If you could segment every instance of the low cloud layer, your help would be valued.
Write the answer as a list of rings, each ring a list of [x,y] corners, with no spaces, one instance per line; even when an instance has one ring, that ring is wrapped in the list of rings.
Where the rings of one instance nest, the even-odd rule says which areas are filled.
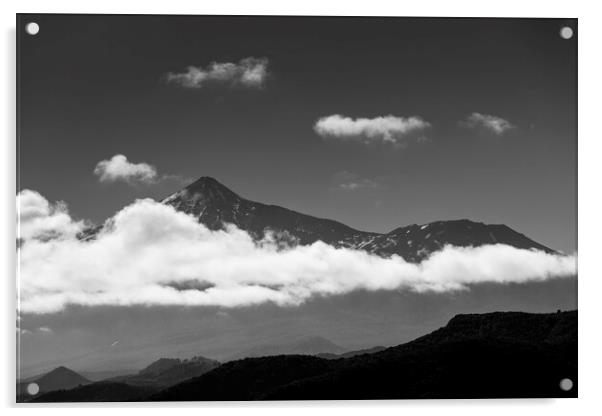
[[[501,283],[536,281],[576,274],[576,260],[574,256],[554,255],[502,245],[492,245],[475,248],[446,247],[419,264],[408,263],[398,256],[383,258],[360,251],[333,247],[318,241],[312,245],[283,248],[269,239],[257,243],[245,232],[233,227],[220,231],[210,231],[192,217],[146,198],[125,207],[112,218],[96,239],[84,242],[75,238],[69,227],[64,228],[67,232],[50,239],[26,238],[20,249],[20,291],[19,308],[22,313],[50,313],[59,311],[71,304],[92,306],[107,305],[163,305],[239,307],[270,302],[284,306],[298,305],[312,297],[344,294],[353,291],[401,290],[442,292],[469,289],[470,285],[483,282]],[[55,220],[51,211],[47,216],[21,216],[21,227],[30,227],[27,235],[33,236],[50,227],[38,219]],[[19,197],[31,195],[33,191],[22,191]],[[73,220],[72,227],[77,228],[79,224]]]
[[[506,132],[516,127],[509,122],[509,121],[497,116],[474,112],[467,117],[461,124],[467,127],[486,130],[495,134],[496,135],[502,135]]]
[[[146,183],[151,183],[157,180],[157,171],[155,167],[146,163],[131,163],[124,154],[116,154],[111,159],[99,161],[94,170],[94,174],[98,176],[101,182],[114,182],[121,181],[129,183],[137,182]]]
[[[420,138],[420,134],[431,125],[421,118],[416,116],[408,117],[401,117],[390,115],[371,118],[352,118],[336,114],[320,118],[315,124],[314,127],[315,132],[321,136],[327,138],[332,138],[344,141],[353,141],[365,143],[382,143],[403,144],[407,138],[417,136]]]
[[[185,72],[178,73],[170,72],[166,74],[165,78],[167,82],[186,88],[201,88],[211,83],[218,83],[256,88],[264,86],[268,73],[268,58],[261,58],[249,57],[240,60],[238,63],[227,62],[221,63],[217,62],[213,62],[204,68],[202,67],[189,66]]]

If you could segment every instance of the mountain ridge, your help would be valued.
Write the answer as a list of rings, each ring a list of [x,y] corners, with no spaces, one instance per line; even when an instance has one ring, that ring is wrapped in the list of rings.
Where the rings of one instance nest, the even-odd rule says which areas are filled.
[[[398,255],[411,262],[419,262],[447,245],[466,247],[490,244],[505,244],[524,249],[533,249],[551,253],[556,252],[503,224],[486,224],[465,219],[432,222],[420,225],[415,224],[395,228],[387,233],[381,233],[358,230],[332,219],[324,219],[301,213],[276,205],[265,204],[245,199],[212,177],[203,176],[191,184],[159,201],[193,216],[201,223],[213,230],[222,229],[226,223],[234,225],[248,232],[254,239],[262,239],[269,233],[278,244],[293,245],[298,244],[305,245],[320,241],[338,248],[348,248],[362,250],[385,257]]]

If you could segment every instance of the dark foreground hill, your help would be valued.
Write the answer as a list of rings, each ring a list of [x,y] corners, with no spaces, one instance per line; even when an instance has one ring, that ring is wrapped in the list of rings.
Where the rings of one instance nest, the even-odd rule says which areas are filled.
[[[68,390],[63,390],[51,392],[36,397],[29,402],[115,402],[142,401],[151,394],[158,390],[152,387],[135,386],[124,383],[104,381],[81,386]]]
[[[374,399],[488,398],[577,397],[577,311],[546,314],[535,314],[515,312],[462,315],[457,315],[444,327],[406,344],[342,358],[301,355],[284,355],[243,359],[226,363],[204,374],[160,391],[147,387],[133,386],[122,383],[96,383],[69,390],[53,392],[36,397],[36,401],[142,401],[281,400]],[[560,390],[560,380],[570,378],[575,385],[571,391]]]
[[[200,377],[180,384],[154,395],[149,399],[160,401],[211,400],[263,400],[354,399],[482,398],[576,397],[577,363],[577,311],[551,314],[501,313],[456,316],[445,327],[409,343],[374,353],[333,360],[304,356],[283,356],[248,359],[228,363]],[[570,378],[576,384],[572,391],[564,392],[558,387],[562,378]]]

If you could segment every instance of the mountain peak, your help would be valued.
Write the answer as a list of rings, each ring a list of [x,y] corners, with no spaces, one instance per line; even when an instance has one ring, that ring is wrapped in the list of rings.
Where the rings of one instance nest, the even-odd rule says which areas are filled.
[[[187,186],[187,188],[189,187],[202,186],[219,186],[224,187],[226,186],[222,184],[213,177],[209,176],[202,176]]]
[[[217,193],[223,195],[229,195],[227,196],[238,198],[238,195],[221,183],[214,178],[209,176],[203,176],[198,179],[185,187],[184,190],[189,191],[187,192],[192,194],[201,193]]]

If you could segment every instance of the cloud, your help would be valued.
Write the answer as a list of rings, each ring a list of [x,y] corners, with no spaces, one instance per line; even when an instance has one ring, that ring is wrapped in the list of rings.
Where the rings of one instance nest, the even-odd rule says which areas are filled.
[[[348,171],[341,171],[333,174],[333,183],[334,188],[339,190],[346,191],[355,191],[365,189],[379,189],[383,187],[382,183],[377,180],[365,178],[363,178],[358,175]]]
[[[474,112],[467,117],[461,124],[469,128],[474,128],[483,129],[491,132],[497,135],[503,135],[507,131],[516,127],[509,122],[509,121],[497,116],[490,115]]]
[[[42,195],[35,191],[24,189],[17,196],[18,234],[18,239],[47,239],[59,237],[73,237],[83,229],[86,224],[82,221],[74,221],[69,214],[66,204],[60,201],[54,204],[50,204]]]
[[[46,326],[42,326],[37,329],[38,332],[40,332],[48,334],[53,332],[51,328]]]
[[[323,137],[328,137],[346,141],[355,141],[365,143],[384,143],[403,144],[404,140],[411,136],[422,132],[431,125],[419,117],[414,116],[410,117],[401,117],[390,115],[371,118],[359,118],[355,119],[337,114],[332,115],[320,118],[314,125],[314,129],[316,133]]]
[[[335,248],[322,242],[304,246],[282,247],[272,240],[256,243],[246,232],[229,225],[225,230],[211,231],[191,216],[149,199],[143,199],[125,207],[114,216],[94,240],[84,241],[66,237],[42,241],[34,239],[25,241],[20,248],[20,313],[50,313],[59,311],[71,304],[92,306],[107,305],[163,305],[239,307],[269,302],[284,306],[298,305],[315,296],[339,295],[355,291],[399,290],[444,292],[469,289],[471,284],[486,282],[500,283],[536,281],[576,274],[576,258],[500,245],[492,245],[475,248],[446,247],[419,264],[408,263],[398,256],[385,258],[346,248]],[[189,284],[193,281],[199,282],[196,287]],[[184,282],[179,288],[173,283]]]
[[[166,74],[165,78],[168,83],[172,83],[185,88],[201,88],[209,83],[218,83],[258,88],[263,86],[268,75],[268,58],[261,58],[249,57],[240,60],[238,63],[227,62],[223,63],[213,62],[205,68],[201,67],[189,66],[185,72],[179,73],[170,72]]]
[[[157,180],[157,172],[155,167],[146,163],[131,163],[124,154],[116,154],[111,159],[98,162],[94,170],[94,174],[98,176],[101,182],[112,182],[121,181],[129,183],[137,182],[146,183],[151,183]]]

